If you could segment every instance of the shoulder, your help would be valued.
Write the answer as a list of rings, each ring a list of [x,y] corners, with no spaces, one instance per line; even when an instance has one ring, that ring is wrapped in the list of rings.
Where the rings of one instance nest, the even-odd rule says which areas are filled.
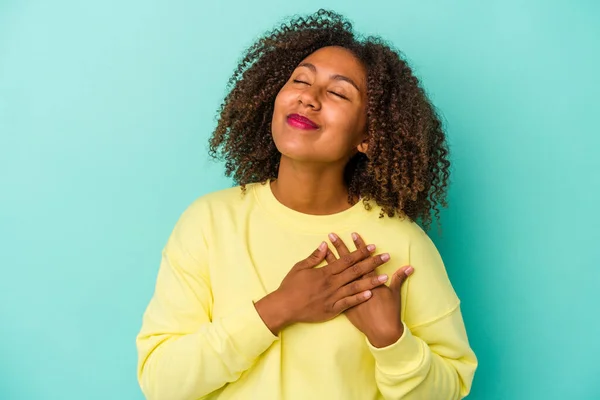
[[[187,207],[186,212],[195,213],[210,211],[214,211],[225,208],[232,207],[238,207],[243,204],[254,200],[253,187],[258,183],[247,184],[245,190],[240,186],[229,187],[204,194],[198,197]]]
[[[378,224],[378,228],[383,236],[387,237],[391,240],[398,244],[402,243],[408,252],[409,258],[427,259],[428,263],[434,264],[443,270],[444,268],[439,251],[431,238],[419,224],[404,214],[398,215],[391,217],[385,216],[379,219],[379,211],[377,211]]]
[[[430,238],[424,230],[413,220],[404,213],[398,213],[392,217],[385,215],[381,216],[381,206],[371,203],[371,210],[368,211],[369,215],[368,219],[368,223],[378,230],[381,234],[395,241],[401,241],[405,243],[414,243],[428,246],[433,244]]]
[[[241,186],[234,186],[207,193],[195,199],[191,206],[201,207],[204,206],[212,206],[234,202],[241,200],[244,196]],[[248,192],[250,188],[250,185],[246,185],[246,191]]]
[[[199,196],[188,205],[183,212],[180,218],[181,221],[189,221],[194,225],[201,221],[205,225],[216,219],[220,219],[226,216],[233,217],[236,215],[244,214],[253,208],[256,201],[254,190],[254,186],[261,183],[251,183],[246,185],[245,190],[240,186],[236,186],[213,191]]]
[[[405,263],[412,265],[415,269],[415,274],[411,278],[413,286],[423,286],[422,290],[434,289],[439,293],[445,293],[445,300],[454,305],[456,301],[447,273],[444,261],[435,243],[422,227],[405,215],[379,218],[379,210],[373,207],[377,215],[370,219],[373,224],[372,232],[376,230],[373,241],[381,241]]]
[[[428,324],[455,310],[461,302],[449,278],[444,261],[437,247],[432,239],[420,225],[404,215],[379,218],[379,210],[376,206],[372,208],[378,214],[370,218],[370,236],[376,245],[380,243],[385,244],[385,251],[389,251],[394,261],[388,266],[384,265],[383,271],[389,274],[393,273],[399,268],[405,265],[413,265],[414,271],[403,287],[402,314],[406,323],[411,329]],[[383,246],[378,246],[379,251],[383,251]]]
[[[221,225],[227,220],[236,219],[238,214],[245,208],[252,208],[242,206],[245,204],[252,203],[254,196],[252,192],[252,186],[255,184],[246,185],[246,190],[242,191],[241,185],[222,189],[204,194],[197,197],[183,209],[178,218],[172,233],[172,237],[183,241],[184,239],[189,238],[196,240],[201,237],[205,237],[214,226]]]

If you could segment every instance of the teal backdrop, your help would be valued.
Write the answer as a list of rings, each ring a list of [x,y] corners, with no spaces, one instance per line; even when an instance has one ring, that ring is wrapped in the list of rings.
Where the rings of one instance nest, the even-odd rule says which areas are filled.
[[[222,173],[222,165],[208,160],[206,145],[228,79],[245,47],[288,15],[330,8],[346,15],[360,33],[382,35],[403,51],[444,118],[452,151],[453,172],[448,209],[443,212],[443,236],[431,231],[462,304],[468,335],[480,361],[470,399],[600,399],[600,269],[599,240],[600,144],[600,3],[593,1],[344,1],[146,1],[0,0],[0,399],[143,399],[136,381],[135,339],[144,309],[152,293],[163,245],[181,212],[199,195],[232,185]]]

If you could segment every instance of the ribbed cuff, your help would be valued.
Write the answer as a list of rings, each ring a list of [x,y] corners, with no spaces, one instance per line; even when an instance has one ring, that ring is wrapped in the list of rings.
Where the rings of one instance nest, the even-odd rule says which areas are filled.
[[[389,375],[401,375],[412,372],[422,365],[425,355],[423,346],[425,345],[422,341],[412,335],[411,331],[403,322],[404,330],[403,334],[398,341],[388,346],[381,348],[376,348],[365,338],[369,349],[373,355],[376,361],[377,368],[382,372]]]
[[[253,301],[248,301],[235,313],[224,318],[220,322],[222,328],[226,333],[232,346],[238,353],[249,361],[254,360],[266,350],[278,337],[271,332],[261,318],[256,309]]]

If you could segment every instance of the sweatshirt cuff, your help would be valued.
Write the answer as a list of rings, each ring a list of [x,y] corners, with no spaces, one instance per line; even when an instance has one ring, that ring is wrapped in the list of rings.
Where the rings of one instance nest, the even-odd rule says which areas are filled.
[[[278,337],[271,332],[261,318],[256,309],[253,301],[248,301],[236,312],[226,317],[221,319],[221,327],[226,333],[233,348],[248,361],[254,360],[266,350]]]
[[[425,355],[423,347],[424,343],[419,339],[413,336],[409,328],[402,321],[404,329],[403,335],[394,343],[388,346],[381,348],[376,348],[365,338],[369,349],[373,355],[375,359],[377,367],[381,372],[391,375],[400,375],[412,372],[420,367],[424,361]]]

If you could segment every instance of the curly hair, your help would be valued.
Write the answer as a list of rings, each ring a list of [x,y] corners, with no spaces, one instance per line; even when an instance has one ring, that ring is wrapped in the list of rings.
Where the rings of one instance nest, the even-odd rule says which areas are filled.
[[[361,38],[355,34],[351,23],[337,13],[322,9],[307,17],[295,17],[261,37],[247,49],[227,85],[227,94],[218,111],[218,122],[209,142],[209,153],[211,157],[225,161],[225,175],[231,178],[245,190],[245,184],[276,179],[281,155],[274,144],[271,127],[275,98],[294,70],[303,59],[320,48],[330,46],[340,46],[350,51],[366,67],[367,97],[367,134],[368,152],[355,154],[345,167],[344,178],[349,190],[349,199],[361,197],[367,209],[372,198],[381,208],[380,217],[404,214],[414,221],[420,220],[425,230],[430,228],[432,208],[439,223],[439,206],[447,207],[446,196],[450,167],[448,147],[440,119],[417,78],[401,54],[381,38],[372,36]]]

